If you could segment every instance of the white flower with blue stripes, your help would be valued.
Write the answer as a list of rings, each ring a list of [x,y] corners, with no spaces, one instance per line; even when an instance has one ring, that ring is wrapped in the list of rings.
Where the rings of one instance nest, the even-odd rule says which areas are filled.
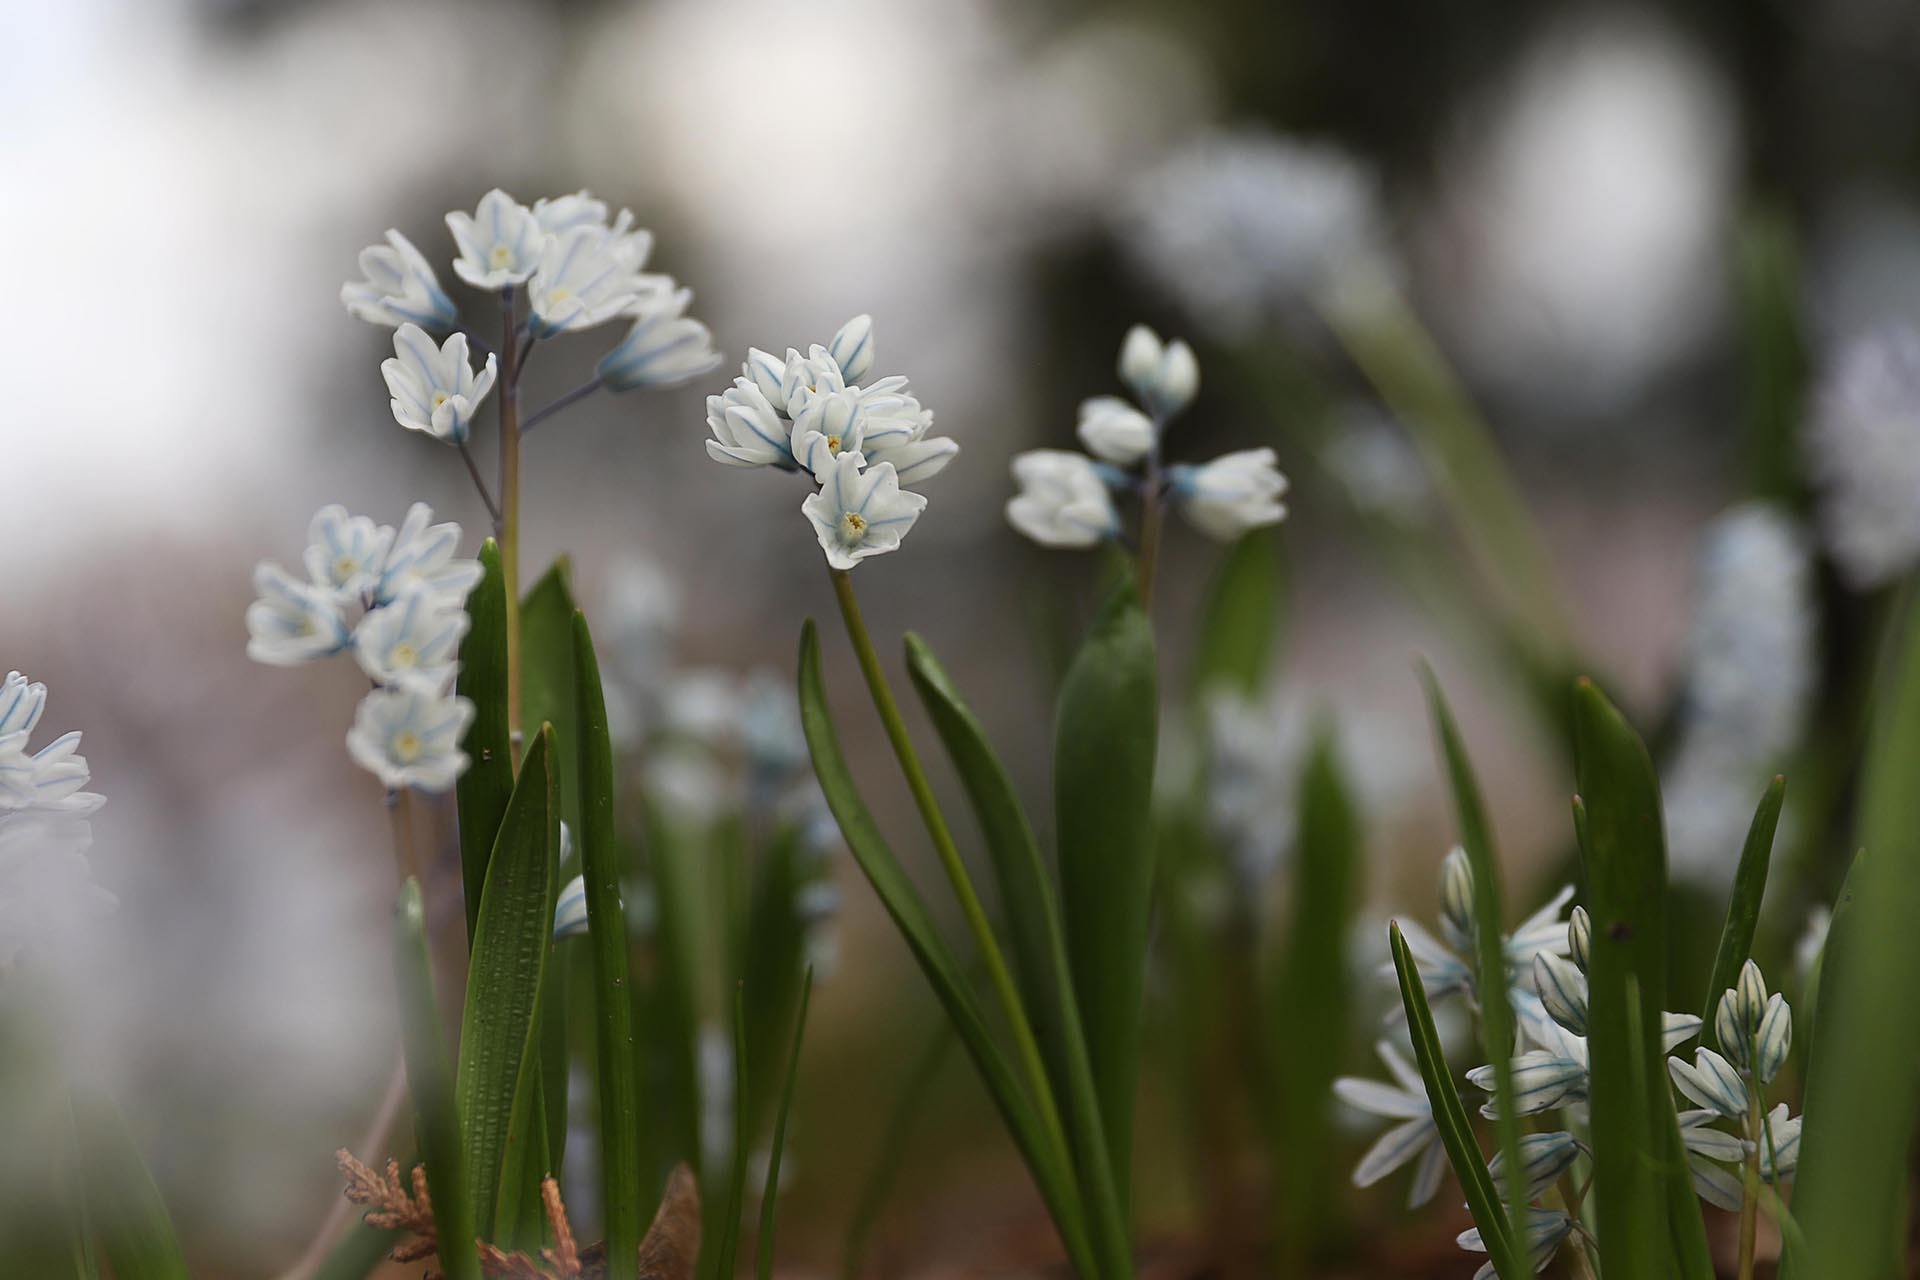
[[[414,503],[395,534],[377,578],[373,598],[375,603],[385,605],[412,591],[425,589],[453,603],[463,603],[484,572],[477,560],[461,558],[455,554],[463,534],[459,523],[450,522],[432,524],[432,508],[424,503]]]
[[[1343,1102],[1361,1112],[1399,1121],[1370,1147],[1354,1170],[1351,1178],[1356,1187],[1371,1186],[1399,1168],[1414,1162],[1415,1169],[1408,1200],[1409,1207],[1417,1207],[1432,1199],[1448,1164],[1444,1148],[1438,1141],[1438,1131],[1420,1073],[1390,1041],[1380,1040],[1374,1048],[1394,1080],[1393,1084],[1357,1077],[1341,1077],[1333,1083],[1334,1094]]]
[[[375,774],[390,789],[412,788],[428,792],[443,792],[451,788],[470,761],[458,746],[475,711],[472,702],[462,696],[411,686],[374,689],[362,699],[346,740],[349,753],[354,761]]]
[[[723,359],[714,348],[711,331],[704,324],[685,315],[693,294],[689,289],[681,288],[646,294],[628,309],[633,322],[623,340],[600,360],[596,370],[603,384],[616,392],[644,387],[677,385],[714,369]]]
[[[1096,546],[1119,535],[1120,521],[1104,474],[1089,457],[1067,450],[1039,449],[1020,453],[1010,464],[1019,491],[1006,503],[1006,518],[1017,531],[1043,546],[1058,548],[1083,548]]]
[[[640,306],[671,294],[673,285],[668,277],[640,273],[639,261],[646,249],[632,238],[598,225],[581,225],[545,239],[535,269],[525,284],[529,308],[528,333],[543,339],[602,325]]]
[[[376,682],[383,685],[415,685],[436,690],[448,686],[456,669],[459,643],[469,627],[469,618],[459,601],[425,589],[414,589],[387,605],[369,611],[354,632],[354,651],[361,668]]]
[[[245,619],[249,635],[248,656],[255,661],[274,666],[292,666],[345,651],[352,636],[334,589],[295,577],[275,563],[262,561],[256,568],[252,579],[259,598],[247,608]]]
[[[1524,1240],[1525,1252],[1533,1272],[1543,1271],[1563,1244],[1576,1230],[1575,1220],[1562,1210],[1533,1207],[1527,1210]],[[1485,1253],[1487,1249],[1479,1229],[1474,1227],[1456,1237],[1460,1247],[1468,1252]],[[1490,1260],[1474,1272],[1474,1280],[1496,1280],[1497,1272]]]
[[[46,701],[46,688],[14,670],[0,685],[0,812],[33,811],[73,815],[89,814],[104,804],[104,796],[81,790],[91,779],[86,757],[80,755],[81,733],[75,730],[61,735],[37,750],[30,749],[30,738],[39,723]]]
[[[395,532],[392,527],[379,525],[369,517],[350,514],[343,505],[331,504],[318,510],[309,524],[309,544],[302,558],[312,584],[332,592],[341,603],[359,601],[372,589],[384,565]]]
[[[1280,499],[1288,490],[1288,480],[1278,469],[1276,453],[1269,447],[1234,451],[1201,465],[1177,465],[1168,469],[1169,483],[1175,505],[1194,526],[1217,541],[1232,541],[1252,530],[1284,521],[1288,509]]]
[[[408,323],[395,331],[395,357],[383,361],[381,370],[391,396],[390,407],[396,421],[402,426],[455,445],[466,443],[470,435],[473,416],[496,382],[497,358],[489,352],[478,374],[469,365],[467,336],[463,333],[452,333],[439,346],[419,327]]]
[[[539,265],[550,236],[530,210],[497,187],[483,195],[473,215],[459,210],[446,214],[446,222],[461,253],[454,263],[455,274],[475,288],[496,291],[526,282]]]
[[[457,309],[441,287],[429,262],[398,229],[386,232],[387,244],[370,246],[361,251],[359,262],[364,279],[343,284],[339,294],[349,313],[360,320],[388,326],[410,323],[434,330],[445,330],[457,323]]]
[[[883,462],[870,466],[858,451],[838,454],[816,474],[822,488],[802,501],[802,510],[813,525],[830,567],[843,571],[853,569],[861,560],[896,550],[927,504],[925,496],[901,488],[893,465]]]

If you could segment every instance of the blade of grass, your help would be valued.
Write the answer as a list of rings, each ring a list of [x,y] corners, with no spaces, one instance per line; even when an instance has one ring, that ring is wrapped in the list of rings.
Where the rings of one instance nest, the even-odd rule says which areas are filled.
[[[599,1098],[601,1183],[606,1235],[609,1280],[633,1280],[646,1219],[640,1163],[640,1104],[639,1069],[633,1022],[633,986],[630,949],[620,883],[620,851],[613,816],[614,773],[603,687],[585,616],[576,611],[573,617],[574,662],[579,702],[577,717],[582,743],[580,852],[588,918],[597,1023],[595,1030]]]
[[[821,787],[851,852],[939,998],[1036,1182],[1077,1271],[1086,1276],[1101,1274],[1093,1266],[1084,1215],[1067,1150],[1052,1138],[991,1034],[958,965],[934,925],[926,905],[883,838],[856,787],[840,747],[827,704],[820,671],[817,633],[810,620],[803,628],[800,647],[799,688],[803,727]]]
[[[1612,1275],[1660,1275],[1674,1243],[1662,1187],[1650,1173],[1668,1169],[1665,1126],[1656,1121],[1666,1103],[1648,1096],[1668,1092],[1661,1022],[1665,999],[1667,877],[1663,826],[1656,774],[1643,742],[1591,680],[1575,684],[1573,703],[1578,790],[1586,816],[1582,851],[1593,930],[1589,966],[1591,1085],[1594,1188],[1602,1265]]]
[[[1011,938],[1015,969],[1069,1132],[1090,1226],[1105,1266],[1123,1275],[1131,1268],[1131,1250],[1072,977],[1056,897],[1029,822],[1006,771],[985,738],[984,730],[924,641],[911,634],[906,638],[907,666],[916,689],[958,773],[985,836]]]
[[[487,538],[478,555],[484,574],[466,604],[470,627],[461,644],[456,690],[474,704],[475,716],[462,745],[471,762],[456,784],[456,795],[467,937],[471,944],[491,853],[513,786],[514,777],[507,694],[506,599],[497,543]]]
[[[469,1190],[455,1090],[434,987],[423,903],[418,882],[410,878],[403,886],[396,906],[393,942],[403,1049],[419,1154],[427,1174],[442,1272],[451,1280],[477,1280],[481,1274],[475,1245],[476,1222]]]
[[[1473,1134],[1471,1124],[1448,1069],[1419,972],[1397,923],[1389,927],[1390,945],[1413,1048],[1439,1135],[1466,1198],[1468,1207],[1500,1280],[1523,1280],[1532,1274],[1515,1245],[1498,1193]]]
[[[1059,697],[1055,728],[1054,785],[1062,916],[1068,960],[1099,1100],[1117,1202],[1124,1224],[1129,1214],[1133,1117],[1138,1079],[1143,994],[1155,874],[1151,811],[1157,735],[1156,655],[1152,627],[1130,584],[1124,584],[1109,600],[1069,671]]]
[[[517,1097],[523,1106],[539,1100],[537,1094],[521,1094],[521,1076],[531,1063],[537,1069],[537,1025],[541,990],[551,943],[558,843],[552,728],[544,724],[527,753],[492,855],[474,937],[462,1025],[456,1082],[470,1190],[476,1204],[476,1219],[492,1227],[504,1186],[521,1187],[502,1181],[509,1137],[523,1138],[529,1123],[523,1112],[521,1133],[513,1132]]]
[[[1277,979],[1269,1044],[1292,1048],[1280,1072],[1281,1138],[1276,1154],[1276,1187],[1280,1200],[1276,1246],[1282,1274],[1301,1275],[1316,1244],[1327,1237],[1327,1223],[1333,1211],[1333,1183],[1324,1175],[1331,1156],[1331,1090],[1351,1037],[1353,997],[1346,958],[1351,923],[1359,902],[1363,853],[1359,815],[1342,772],[1331,723],[1317,725],[1302,777],[1294,906]]]
[[[74,1111],[85,1177],[86,1217],[97,1234],[101,1252],[117,1280],[190,1280],[170,1215],[117,1107],[103,1095],[93,1094],[75,1100]]]
[[[779,1108],[771,1136],[768,1166],[763,1191],[758,1233],[756,1273],[758,1280],[771,1280],[778,1205],[779,1180],[788,1124],[797,1080],[813,980],[813,970],[809,965],[803,977]]]
[[[1914,1063],[1920,1060],[1920,1020],[1906,1015],[1913,977],[1920,969],[1920,790],[1913,785],[1914,762],[1920,761],[1920,608],[1906,615],[1897,664],[1882,679],[1856,816],[1856,837],[1864,847],[1847,878],[1843,909],[1836,911],[1823,963],[1806,1093],[1803,1145],[1793,1203],[1812,1265],[1792,1271],[1797,1280],[1857,1280],[1901,1273],[1909,1154],[1920,1096],[1915,1087]]]
[[[523,712],[526,725],[552,724],[554,732],[552,761],[558,814],[576,834],[579,830],[581,738],[572,620],[576,610],[570,585],[571,563],[561,556],[525,595],[520,610],[522,654]]]
[[[702,1261],[712,1256],[710,1267],[703,1267],[710,1280],[732,1280],[735,1274],[748,1164],[750,1158],[751,1134],[745,1108],[737,1104],[733,1109],[733,1140],[725,1200],[714,1250],[710,1256],[703,1248]],[[732,1007],[734,1096],[737,1102],[747,1097],[750,1078],[744,1007],[740,989],[736,985]]]
[[[1473,873],[1477,986],[1484,1051],[1494,1069],[1497,1136],[1505,1169],[1521,1169],[1520,1148],[1521,1124],[1515,1107],[1511,1060],[1515,1038],[1505,953],[1500,870],[1477,781],[1450,709],[1432,669],[1423,663],[1419,669],[1455,806],[1458,835]],[[1511,1239],[1525,1240],[1527,1208],[1524,1179],[1510,1177],[1507,1217]]]
[[[1762,905],[1768,876],[1774,839],[1784,799],[1785,777],[1776,776],[1763,794],[1746,837],[1716,955],[1709,977],[1703,1013],[1703,1037],[1712,1029],[1721,995],[1733,986],[1750,952]]]

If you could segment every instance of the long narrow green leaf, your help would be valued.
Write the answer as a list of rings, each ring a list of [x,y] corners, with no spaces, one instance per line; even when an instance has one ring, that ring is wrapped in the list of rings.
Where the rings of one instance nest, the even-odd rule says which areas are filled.
[[[1276,655],[1283,578],[1278,539],[1270,528],[1246,533],[1226,554],[1213,575],[1202,612],[1188,687],[1197,707],[1203,705],[1207,696],[1221,690],[1249,697],[1259,690]]]
[[[536,1030],[542,985],[551,944],[558,846],[552,728],[543,724],[526,755],[491,858],[470,959],[457,1074],[457,1091],[470,1187],[476,1206],[476,1220],[492,1227],[506,1188],[520,1189],[522,1182],[506,1183],[503,1177],[509,1138],[519,1139],[521,1153],[532,1138],[525,1108],[540,1100],[536,1092],[522,1093],[522,1074],[538,1065]],[[520,1128],[515,1132],[516,1097],[522,1107]]]
[[[1594,1181],[1601,1262],[1608,1275],[1661,1275],[1673,1244],[1664,1189],[1653,1172],[1667,1169],[1666,1130],[1657,1120],[1663,1105],[1648,1096],[1669,1091],[1661,1039],[1666,957],[1666,869],[1664,837],[1656,774],[1643,742],[1591,680],[1576,683],[1573,699],[1578,790],[1586,811],[1584,861],[1593,931],[1589,964],[1591,1087]]]
[[[1810,1056],[1803,1147],[1792,1207],[1805,1235],[1812,1266],[1794,1271],[1795,1280],[1856,1280],[1902,1274],[1903,1230],[1911,1141],[1920,1104],[1914,1072],[1920,1057],[1920,1020],[1910,1016],[1912,983],[1920,965],[1920,789],[1914,785],[1914,763],[1920,760],[1920,611],[1908,613],[1894,674],[1883,685],[1868,751],[1856,825],[1863,849],[1848,877],[1845,909],[1836,912],[1825,955],[1818,999],[1818,1025]]]
[[[1525,1280],[1532,1272],[1516,1249],[1497,1191],[1448,1068],[1419,972],[1397,923],[1390,926],[1390,945],[1413,1048],[1439,1135],[1500,1280]]]
[[[802,629],[799,660],[799,690],[803,727],[821,787],[850,850],[940,1000],[1036,1181],[1075,1268],[1084,1276],[1096,1275],[1076,1186],[1071,1176],[1068,1154],[1050,1144],[1031,1101],[990,1033],[957,963],[936,928],[922,898],[887,845],[857,789],[842,752],[827,704],[820,671],[817,632],[810,619]]]
[[[727,1191],[712,1252],[702,1251],[702,1269],[711,1280],[731,1280],[735,1273],[748,1163],[751,1157],[751,1131],[745,1108],[736,1106],[733,1110],[733,1143],[728,1169]],[[746,1040],[744,1004],[737,986],[732,1004],[734,1097],[738,1099],[748,1097],[750,1076],[749,1047]]]
[[[550,1170],[543,1069],[535,1053],[530,1052],[522,1064],[516,1083],[499,1174],[491,1241],[509,1250],[533,1251],[541,1244],[546,1226],[540,1186]]]
[[[1712,1029],[1721,994],[1732,987],[1750,952],[1765,892],[1774,838],[1784,799],[1785,777],[1776,776],[1763,794],[1746,837],[1714,963],[1711,970],[1703,1013],[1702,1038]]]
[[[1423,664],[1420,670],[1453,797],[1460,840],[1473,873],[1477,985],[1484,1050],[1495,1074],[1496,1126],[1505,1169],[1520,1169],[1520,1121],[1514,1103],[1511,1056],[1514,1039],[1514,1019],[1508,991],[1500,870],[1478,783],[1447,702],[1431,669]],[[1508,1221],[1513,1239],[1525,1239],[1526,1207],[1524,1179],[1509,1178]]]
[[[116,1280],[188,1280],[189,1274],[167,1208],[116,1106],[103,1095],[93,1095],[75,1102],[74,1112],[85,1179],[86,1213]]]
[[[506,637],[506,597],[497,544],[490,538],[482,546],[479,557],[484,574],[466,603],[470,627],[460,647],[457,692],[474,703],[475,716],[462,745],[472,763],[457,782],[456,793],[467,938],[471,942],[482,896],[488,861],[514,784],[507,702],[508,673]]]
[[[1062,914],[1068,958],[1100,1103],[1117,1199],[1124,1221],[1130,1201],[1132,1128],[1138,1074],[1145,971],[1155,873],[1151,810],[1157,733],[1156,657],[1152,628],[1130,584],[1124,584],[1110,599],[1070,669],[1060,694],[1055,730],[1054,783]]]
[[[1131,1249],[1070,968],[1056,896],[1031,827],[1008,774],[986,740],[983,728],[925,642],[910,633],[905,642],[910,676],[961,779],[986,840],[1009,933],[1024,1004],[1032,1020],[1066,1124],[1093,1233],[1105,1265],[1123,1275],[1131,1265]]]
[[[880,1150],[864,1183],[849,1221],[843,1251],[841,1274],[844,1280],[854,1280],[865,1273],[868,1248],[882,1211],[897,1183],[899,1170],[904,1162],[913,1121],[924,1113],[926,1097],[954,1039],[950,1022],[943,1020],[916,1058],[895,1099],[881,1133]]]
[[[402,888],[396,907],[393,942],[403,1049],[419,1154],[426,1170],[439,1249],[440,1269],[451,1280],[477,1280],[481,1273],[475,1248],[476,1222],[463,1153],[463,1144],[450,1066],[434,987],[423,903],[418,882],[410,878]]]
[[[579,701],[578,722],[582,738],[580,846],[592,958],[597,1019],[595,1039],[599,1080],[600,1158],[610,1280],[629,1280],[637,1274],[639,1241],[645,1229],[648,1208],[641,1200],[639,1067],[633,1025],[633,989],[630,954],[620,883],[620,859],[613,810],[613,763],[601,677],[585,617],[576,611],[573,620],[574,656]]]
[[[579,771],[582,754],[572,617],[577,612],[570,585],[571,563],[563,556],[526,593],[521,605],[523,715],[526,725],[552,724],[554,731],[553,767],[559,816],[577,833],[579,829]]]
[[[742,987],[746,1010],[748,1041],[755,1060],[767,1061],[789,1042],[805,964],[807,929],[798,898],[814,874],[803,828],[795,822],[778,824],[766,840],[750,882],[742,929],[738,924],[736,975]],[[765,1126],[778,1102],[779,1080],[768,1073],[757,1073],[752,1096],[747,1102],[756,1131]]]
[[[1326,1238],[1335,1185],[1325,1176],[1331,1154],[1331,1090],[1350,1036],[1354,1002],[1346,957],[1352,920],[1361,898],[1359,880],[1363,866],[1360,818],[1341,768],[1331,725],[1318,725],[1302,776],[1293,912],[1280,962],[1269,1043],[1289,1049],[1281,1075],[1281,1141],[1277,1151],[1276,1187],[1282,1211],[1276,1243],[1284,1274],[1302,1274],[1313,1245]]]
[[[813,970],[809,965],[803,978],[779,1108],[771,1136],[768,1166],[764,1184],[758,1234],[756,1275],[759,1280],[771,1280],[772,1273],[781,1169],[787,1130],[795,1091],[813,981]]]

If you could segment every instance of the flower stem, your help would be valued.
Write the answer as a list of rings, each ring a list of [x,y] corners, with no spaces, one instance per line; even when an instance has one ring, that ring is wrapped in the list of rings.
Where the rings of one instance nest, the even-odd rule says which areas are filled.
[[[392,833],[396,862],[402,884],[409,878],[419,879],[424,886],[425,881],[420,864],[413,832],[411,790],[404,788],[390,788],[386,793],[386,802]]]
[[[501,347],[501,396],[499,402],[500,502],[495,528],[507,603],[506,620],[508,723],[515,758],[519,753],[521,722],[520,615],[519,602],[520,468],[520,432],[519,415],[520,347],[517,339],[514,290],[509,286],[501,292],[503,331]]]
[[[1164,495],[1158,446],[1149,454],[1142,496],[1142,513],[1136,571],[1136,580],[1142,608],[1150,611],[1164,517]]]
[[[486,508],[493,526],[497,533],[501,523],[502,513],[491,493],[466,442],[462,441],[458,446],[459,452],[480,497]]]
[[[1738,1242],[1738,1280],[1753,1280],[1755,1263],[1760,1175],[1760,1141],[1763,1116],[1758,1075],[1756,1070],[1747,1082],[1748,1102],[1747,1133],[1750,1148],[1745,1165]],[[1748,1063],[1757,1063],[1757,1049],[1753,1044],[1754,1037],[1749,1035]]]
[[[520,428],[522,437],[546,419],[600,390],[604,385],[603,380],[597,376],[587,382],[565,393],[526,417]]]
[[[1050,1140],[1063,1155],[1071,1155],[1034,1032],[980,899],[970,879],[913,746],[866,627],[847,570],[831,570],[830,574],[846,628],[874,703],[917,806],[985,964],[991,982],[1015,1038],[1017,1050]]]

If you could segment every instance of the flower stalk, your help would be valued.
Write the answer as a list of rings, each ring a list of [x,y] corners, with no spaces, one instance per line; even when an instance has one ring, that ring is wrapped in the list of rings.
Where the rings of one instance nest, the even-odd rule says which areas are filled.
[[[495,528],[507,601],[506,622],[508,722],[517,755],[522,726],[521,633],[519,602],[520,460],[519,385],[523,352],[518,338],[514,290],[509,286],[502,290],[501,394],[499,408],[500,490]]]
[[[987,970],[989,978],[1015,1039],[1020,1059],[1050,1141],[1063,1153],[1068,1151],[1064,1130],[1034,1032],[979,896],[967,872],[912,743],[863,618],[848,570],[829,570],[848,636],[854,649],[876,709]]]

